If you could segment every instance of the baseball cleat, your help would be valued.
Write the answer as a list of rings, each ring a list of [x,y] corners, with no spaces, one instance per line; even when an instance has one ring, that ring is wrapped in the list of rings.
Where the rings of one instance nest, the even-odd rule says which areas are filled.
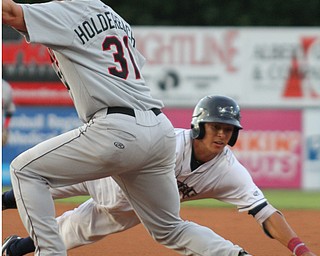
[[[239,256],[254,256],[250,254],[244,250],[241,250],[238,255]]]
[[[2,247],[2,256],[10,256],[9,252],[7,250],[11,244],[15,242],[17,240],[23,239],[22,238],[16,235],[12,235],[8,237],[4,240]]]

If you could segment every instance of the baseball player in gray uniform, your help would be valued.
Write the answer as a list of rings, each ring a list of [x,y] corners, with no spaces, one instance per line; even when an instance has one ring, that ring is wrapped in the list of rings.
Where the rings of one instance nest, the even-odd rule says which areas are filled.
[[[179,195],[174,174],[175,156],[175,134],[171,123],[165,115],[161,113],[162,102],[153,98],[140,71],[144,60],[135,47],[136,42],[130,25],[110,7],[98,0],[85,0],[55,1],[38,4],[17,4],[10,0],[2,0],[2,21],[23,34],[29,43],[38,43],[48,47],[54,68],[68,90],[70,94],[79,117],[84,122],[83,126],[43,142],[23,153],[13,160],[10,166],[11,180],[21,220],[36,246],[35,254],[43,256],[67,256],[66,249],[59,232],[55,215],[54,202],[48,187],[55,188],[110,176],[118,183],[148,232],[156,241],[169,248],[186,255],[220,255],[237,256],[242,249],[227,240],[221,239],[210,229],[181,219],[179,213],[180,208]]]
[[[235,205],[240,212],[247,212],[254,217],[268,236],[277,240],[292,251],[296,255],[314,255],[301,241],[286,221],[284,216],[267,201],[262,192],[255,184],[245,167],[240,163],[227,145],[232,146],[236,143],[240,126],[240,108],[233,99],[223,96],[209,96],[199,101],[194,111],[192,121],[192,129],[175,129],[176,137],[176,162],[175,173],[177,180],[181,202],[186,201],[207,198],[217,199]],[[51,190],[54,199],[72,196],[89,194],[91,198],[77,208],[67,212],[58,218],[59,230],[67,249],[77,247],[97,241],[108,235],[128,229],[140,223],[139,219],[133,210],[120,187],[110,178],[105,178],[86,182],[66,187]],[[34,251],[33,241],[29,238],[21,238],[13,234],[6,241],[7,255],[16,256]],[[14,194],[10,191],[3,194],[4,208],[15,208]]]
[[[10,84],[6,81],[2,79],[2,116],[3,120],[2,125],[2,146],[6,145],[9,137],[9,126],[12,116],[14,113],[16,109],[15,105],[13,101],[12,88]]]

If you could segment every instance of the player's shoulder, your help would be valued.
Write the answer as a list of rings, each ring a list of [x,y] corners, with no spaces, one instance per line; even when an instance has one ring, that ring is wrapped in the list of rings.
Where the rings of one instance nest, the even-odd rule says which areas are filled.
[[[229,146],[226,146],[223,151],[218,157],[218,159],[219,159],[227,164],[231,169],[235,168],[239,168],[239,164],[241,166],[240,162],[238,160],[232,150]]]
[[[85,12],[83,13],[85,16],[86,12],[96,11],[106,9],[104,10],[108,9],[113,12],[112,8],[102,2],[103,1],[97,0],[62,0],[60,1],[51,1],[44,3],[40,4],[36,4],[39,6],[48,6],[48,8],[52,8],[58,10],[62,12],[72,12],[76,14],[80,12]]]
[[[22,9],[23,7],[23,11],[27,16],[29,12],[31,16],[35,16],[34,13],[37,13],[36,18],[38,19],[42,17],[46,19],[46,12],[49,11],[52,15],[52,19],[60,21],[57,25],[61,26],[61,24],[66,24],[73,23],[76,17],[81,17],[86,15],[94,7],[96,8],[98,4],[95,0],[63,0],[61,1],[50,1],[41,3],[25,4],[21,4]]]
[[[236,156],[233,152],[231,148],[228,146],[226,146],[222,154],[221,155],[222,160],[221,161],[225,163],[227,168],[232,176],[235,175],[236,175],[240,178],[238,179],[242,179],[246,180],[247,179],[251,179],[251,176],[249,172],[245,166],[238,160]]]

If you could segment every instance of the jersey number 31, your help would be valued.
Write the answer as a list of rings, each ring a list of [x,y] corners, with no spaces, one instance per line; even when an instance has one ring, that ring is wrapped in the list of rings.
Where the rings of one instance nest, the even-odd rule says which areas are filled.
[[[128,61],[125,56],[125,49],[128,53],[130,58],[130,62],[132,63],[134,70],[136,79],[140,79],[141,77],[139,70],[131,52],[129,46],[128,37],[126,36],[123,37],[123,43],[120,41],[118,37],[113,36],[110,36],[106,37],[102,45],[104,51],[110,51],[112,46],[113,46],[117,49],[116,50],[113,54],[114,61],[120,64],[120,68],[113,66],[108,68],[110,74],[119,77],[123,79],[127,79],[129,73],[128,66]]]

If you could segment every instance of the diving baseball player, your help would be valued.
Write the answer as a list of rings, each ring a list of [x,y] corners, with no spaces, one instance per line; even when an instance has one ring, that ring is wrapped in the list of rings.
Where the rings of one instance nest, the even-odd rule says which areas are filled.
[[[176,166],[175,171],[181,202],[186,201],[207,198],[214,198],[235,205],[240,212],[247,212],[254,217],[268,236],[277,240],[292,251],[296,255],[301,256],[314,255],[301,241],[286,221],[283,215],[276,209],[270,205],[259,188],[255,185],[250,175],[244,166],[240,164],[231,150],[227,145],[232,146],[236,143],[239,131],[242,127],[240,123],[240,108],[233,99],[223,96],[209,96],[199,101],[194,111],[192,121],[192,129],[176,129]],[[61,235],[68,249],[95,242],[108,235],[128,229],[140,223],[140,222],[119,186],[110,177],[98,180],[90,181],[75,185],[51,190],[53,198],[62,198],[72,196],[89,194],[92,198],[73,210],[67,212],[57,218]],[[9,237],[6,241],[7,247],[2,251],[12,256],[25,254],[34,251],[33,241],[29,238],[20,239],[15,235]],[[15,208],[15,203],[12,191],[3,194],[4,208]]]
[[[141,72],[144,59],[135,47],[136,42],[130,25],[110,7],[98,0],[84,0],[54,1],[36,4],[17,4],[10,0],[2,0],[2,22],[23,34],[28,43],[38,43],[48,47],[54,68],[70,94],[79,117],[84,122],[83,126],[43,142],[24,152],[14,159],[10,166],[11,181],[19,213],[24,226],[35,243],[37,256],[67,256],[66,248],[59,232],[55,214],[54,203],[49,188],[56,188],[110,176],[118,183],[146,229],[155,241],[182,254],[237,256],[242,249],[229,241],[219,237],[208,228],[181,219],[179,213],[180,208],[179,195],[174,173],[176,141],[173,126],[169,120],[160,110],[163,106],[162,102],[153,98]]]
[[[16,109],[16,107],[13,101],[12,89],[9,83],[6,81],[2,79],[2,116],[3,120],[2,125],[2,146],[6,145],[9,137],[9,126],[12,116],[14,113]]]

